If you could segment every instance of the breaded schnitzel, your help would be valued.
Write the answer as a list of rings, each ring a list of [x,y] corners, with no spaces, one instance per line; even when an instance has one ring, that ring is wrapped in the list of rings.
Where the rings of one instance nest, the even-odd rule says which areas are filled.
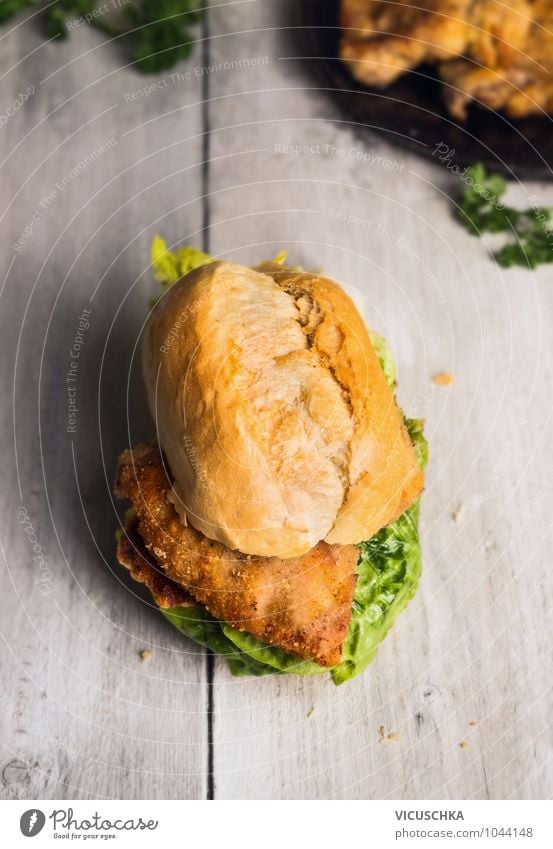
[[[502,110],[512,117],[519,118],[527,115],[553,112],[553,2],[549,0],[534,0],[531,4],[532,21],[522,50],[502,59],[496,66],[487,67],[465,59],[444,63],[440,68],[440,75],[447,84],[444,97],[450,112],[462,121],[466,116],[468,107],[472,101],[496,110]]]
[[[386,87],[405,71],[418,65],[424,61],[442,60],[456,56],[463,51],[470,33],[467,16],[472,4],[471,0],[408,0],[404,2],[388,2],[384,0],[341,0],[340,20],[343,32],[340,48],[340,56],[348,65],[353,76],[367,86]]]
[[[121,454],[114,491],[118,497],[130,499],[136,512],[136,528],[149,555],[146,561],[136,546],[137,539],[131,535],[119,544],[119,558],[137,579],[148,585],[160,607],[190,603],[189,596],[204,605],[213,616],[267,644],[281,647],[284,651],[315,662],[324,667],[331,667],[340,662],[342,645],[350,622],[359,550],[353,545],[330,545],[322,541],[304,555],[288,559],[245,555],[207,537],[190,526],[183,525],[171,501],[172,483],[168,478],[159,448],[154,444],[138,446]],[[173,583],[168,587],[163,575]]]
[[[473,101],[493,109],[502,109],[514,117],[553,110],[553,3],[549,0],[340,0],[340,19],[342,32],[340,55],[355,78],[365,85],[381,88],[388,86],[403,73],[424,63],[439,63],[439,75],[445,83],[444,98],[449,111],[460,120],[466,119],[468,105]]]

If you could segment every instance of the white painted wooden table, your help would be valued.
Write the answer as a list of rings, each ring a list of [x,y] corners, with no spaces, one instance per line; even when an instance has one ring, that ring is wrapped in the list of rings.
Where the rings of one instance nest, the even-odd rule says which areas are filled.
[[[1,580],[0,792],[4,798],[549,798],[553,780],[551,715],[553,442],[553,283],[551,270],[502,272],[490,261],[485,243],[469,237],[451,217],[452,175],[346,123],[316,84],[292,39],[293,1],[213,3],[195,56],[149,96],[132,94],[153,81],[124,66],[121,49],[81,26],[64,45],[46,44],[32,22],[0,32],[1,115],[28,85],[35,91],[0,130],[2,371]],[[249,264],[287,248],[294,263],[322,268],[354,288],[371,325],[385,332],[399,357],[400,400],[409,413],[426,417],[432,453],[423,512],[425,568],[421,589],[364,676],[339,688],[319,678],[232,679],[225,666],[179,636],[113,562],[116,517],[109,492],[117,453],[129,443],[153,434],[133,351],[153,288],[148,246],[157,231],[171,243],[190,242]],[[553,205],[553,185],[512,187],[517,203],[533,192]],[[71,354],[82,309],[92,310],[77,359]],[[69,388],[76,387],[76,433],[67,433]],[[445,369],[456,377],[451,388],[435,387],[430,376]],[[400,736],[397,742],[381,743],[379,726]],[[154,651],[149,663],[139,660],[143,647]],[[256,59],[226,70],[219,63]],[[76,382],[65,382],[76,360]],[[19,253],[12,247],[26,230]]]

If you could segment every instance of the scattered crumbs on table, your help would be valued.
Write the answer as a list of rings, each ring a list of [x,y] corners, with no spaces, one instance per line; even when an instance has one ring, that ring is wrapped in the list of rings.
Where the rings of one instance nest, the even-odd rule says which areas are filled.
[[[393,732],[387,733],[384,725],[379,726],[379,735],[381,743],[393,743],[400,742],[401,738],[401,733],[397,732]]]
[[[148,649],[143,649],[139,651],[139,656],[142,662],[144,663],[150,661],[153,655],[152,651]]]
[[[477,722],[473,720],[472,720],[468,722],[468,726],[472,728],[477,726]]]
[[[314,706],[312,706],[308,712],[306,718],[309,718],[314,714],[315,710]]]
[[[465,511],[465,505],[461,502],[453,512],[452,511],[451,517],[454,523],[459,523]]]
[[[469,742],[467,741],[463,741],[459,743],[459,748],[464,749],[465,749],[469,747]]]
[[[454,380],[453,374],[446,372],[441,372],[436,374],[432,378],[433,383],[440,386],[448,386],[452,384]]]

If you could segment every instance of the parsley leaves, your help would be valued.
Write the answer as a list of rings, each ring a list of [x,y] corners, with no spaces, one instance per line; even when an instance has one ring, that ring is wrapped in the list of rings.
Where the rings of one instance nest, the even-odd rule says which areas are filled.
[[[178,62],[189,57],[194,43],[189,30],[190,25],[201,22],[202,8],[201,0],[142,0],[139,4],[125,9],[126,17],[135,29],[128,35],[131,42],[131,54],[139,70],[145,73],[154,73],[171,68]]]
[[[493,254],[496,260],[501,267],[521,266],[532,269],[542,264],[553,262],[553,210],[534,205],[526,210],[520,210],[504,205],[501,200],[506,191],[506,182],[500,175],[487,173],[483,165],[475,165],[465,171],[463,175],[464,186],[460,207],[457,211],[457,217],[470,233],[476,236],[486,232],[493,233],[510,233],[513,238]]]
[[[40,17],[48,37],[67,38],[69,31],[67,21],[90,24],[109,37],[118,37],[125,46],[135,67],[143,73],[157,73],[168,69],[189,56],[193,48],[193,40],[190,27],[200,22],[202,17],[202,0],[107,0],[102,6],[98,6],[96,0],[54,0],[42,10]],[[43,4],[36,0],[0,0],[0,24],[4,24],[17,14],[28,8],[33,9]],[[112,26],[109,20],[112,9],[122,26]]]

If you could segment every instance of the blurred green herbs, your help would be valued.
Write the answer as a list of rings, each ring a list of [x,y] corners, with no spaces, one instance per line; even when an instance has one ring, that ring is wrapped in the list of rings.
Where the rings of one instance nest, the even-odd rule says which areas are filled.
[[[202,4],[197,0],[105,0],[101,3],[91,0],[57,0],[47,3],[36,0],[0,0],[0,25],[6,23],[15,15],[25,10],[36,13],[46,35],[50,38],[66,39],[71,31],[84,24],[92,26],[111,38],[116,38],[126,49],[130,61],[142,73],[158,73],[172,68],[176,63],[189,57],[192,51],[194,43],[190,28],[202,20]]]
[[[488,174],[483,165],[475,165],[465,171],[462,178],[465,185],[463,191],[460,205],[456,213],[457,217],[470,233],[480,236],[484,233],[509,233],[513,238],[495,252],[494,256],[499,265],[506,268],[516,266],[521,266],[532,269],[542,264],[553,262],[553,211],[536,204],[525,210],[519,210],[501,203],[507,187],[505,180],[498,174]]]

